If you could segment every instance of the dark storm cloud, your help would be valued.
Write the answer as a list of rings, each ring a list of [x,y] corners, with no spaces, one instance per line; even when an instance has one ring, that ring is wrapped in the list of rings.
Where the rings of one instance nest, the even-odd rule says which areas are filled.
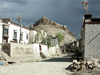
[[[51,0],[51,2],[52,6],[57,7],[59,7],[63,1],[61,0],[57,1],[59,0]]]
[[[3,0],[0,2],[8,2],[13,3],[24,4],[28,3],[28,0]]]
[[[1,18],[6,17],[5,13],[7,13],[12,20],[13,21],[17,22],[16,18],[17,14],[16,16],[17,12],[18,14],[23,16],[21,24],[24,25],[30,26],[31,23],[35,23],[38,20],[43,16],[45,16],[51,20],[55,21],[60,24],[65,25],[66,25],[71,32],[75,33],[76,37],[77,36],[79,35],[82,24],[82,15],[83,17],[85,13],[86,15],[86,12],[82,4],[81,0],[3,0],[1,4],[2,7],[0,7],[0,12]],[[94,17],[100,17],[100,0],[88,0],[89,2],[89,13],[94,15],[92,16]],[[21,3],[21,7],[20,5]],[[2,12],[2,16],[1,14]]]
[[[89,4],[93,6],[96,5],[100,4],[100,0],[89,0]]]
[[[100,14],[100,9],[99,11],[100,7],[100,0],[91,0],[89,3],[89,13],[93,14],[93,17],[98,17]]]

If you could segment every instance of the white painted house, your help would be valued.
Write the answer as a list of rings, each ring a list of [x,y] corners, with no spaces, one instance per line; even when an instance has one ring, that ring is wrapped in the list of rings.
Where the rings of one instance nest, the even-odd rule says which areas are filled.
[[[34,42],[40,42],[38,43],[42,42],[43,38],[46,38],[47,36],[47,32],[42,29],[38,30],[34,29],[33,25],[34,26],[32,23],[29,31],[29,42],[30,44]]]
[[[0,19],[0,43],[8,43],[13,42],[20,43],[18,42],[25,44],[27,44],[29,39],[29,28],[22,25],[20,26],[18,23],[12,22],[10,18],[5,18],[7,19]],[[21,37],[21,38],[20,39],[20,37]]]
[[[83,58],[86,59],[86,60],[91,58],[92,57],[96,59],[99,59],[100,62],[100,18],[92,18],[92,14],[87,14],[83,16],[85,17],[85,18],[82,28],[81,33],[81,37],[82,37],[80,41],[81,41],[80,45],[81,43],[80,49],[82,50],[83,54]]]
[[[25,44],[29,43],[38,42],[42,42],[42,37],[45,38],[47,37],[47,33],[43,30],[42,29],[39,31],[33,28],[33,26],[32,24],[30,28],[26,26],[24,26],[14,22],[12,22],[10,18],[5,18],[7,19],[0,19],[0,43],[11,43],[9,42],[21,43]]]

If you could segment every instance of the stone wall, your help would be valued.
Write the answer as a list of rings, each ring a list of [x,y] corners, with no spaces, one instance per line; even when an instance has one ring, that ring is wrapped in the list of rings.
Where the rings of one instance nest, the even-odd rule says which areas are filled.
[[[3,32],[2,23],[0,23],[0,43],[2,43],[2,39],[3,41],[2,36]],[[1,20],[0,19],[0,21],[1,21]]]
[[[0,59],[1,57],[1,53],[2,47],[0,43],[0,45]]]
[[[3,51],[9,56],[11,56],[11,47],[10,43],[4,43],[6,44],[1,44],[2,48]]]
[[[34,47],[33,44],[24,44],[14,43],[10,43],[11,47],[11,58],[16,59],[16,58],[19,59],[29,58],[33,58],[34,57],[34,53],[33,48]]]
[[[61,54],[61,51],[59,45],[55,45],[57,46],[51,47],[49,49],[49,56],[56,56],[57,54]]]
[[[35,43],[33,44],[34,48],[33,46],[34,54],[34,59],[40,59],[41,58],[40,55],[39,43]]]
[[[56,56],[56,54],[57,52],[55,47],[50,47],[49,50],[49,56]]]
[[[84,55],[84,59],[90,59],[91,55],[93,58],[99,59],[100,62],[100,24],[91,24],[93,25],[86,24],[85,27],[85,46]]]
[[[50,57],[49,56],[48,46],[46,45],[41,44],[41,48],[42,48],[41,52],[43,52],[43,53],[46,57]]]
[[[29,61],[26,59],[31,59],[32,60],[37,59],[41,59],[42,58],[40,54],[40,52],[43,52],[41,53],[47,57],[47,58],[52,56],[56,56],[57,54],[61,54],[61,52],[59,46],[60,45],[57,45],[53,47],[50,47],[49,50],[47,45],[45,45],[37,43],[30,44],[26,44],[12,43],[8,43],[6,44],[2,44],[2,48],[5,53],[7,53],[8,56],[4,57],[6,58],[6,57],[10,56],[11,58],[11,59],[15,60],[19,60],[24,61],[22,60]],[[40,47],[41,45],[41,49]]]

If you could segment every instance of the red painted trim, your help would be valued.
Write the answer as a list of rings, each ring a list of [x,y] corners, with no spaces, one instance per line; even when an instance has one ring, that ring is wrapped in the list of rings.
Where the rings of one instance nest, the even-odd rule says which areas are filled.
[[[33,29],[32,29],[28,29],[30,30],[37,31]]]
[[[100,22],[85,22],[85,24],[100,24]]]
[[[89,20],[93,18],[85,18],[85,20]]]
[[[1,21],[0,22],[6,24],[6,25],[10,25],[11,24],[15,26],[20,27],[20,26],[10,23],[10,24],[5,23]],[[23,27],[20,28],[23,28],[27,30],[30,30]]]
[[[20,26],[17,25],[10,23],[15,26],[20,27]],[[27,30],[30,30],[23,27],[20,28],[23,28]]]
[[[0,22],[6,24],[7,25],[11,25],[6,23],[5,23],[1,21]]]

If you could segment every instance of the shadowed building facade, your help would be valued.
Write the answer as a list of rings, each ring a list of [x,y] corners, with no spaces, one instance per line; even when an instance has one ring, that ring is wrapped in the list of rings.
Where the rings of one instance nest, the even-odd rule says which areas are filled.
[[[91,59],[92,56],[94,59],[98,59],[100,62],[100,18],[92,18],[92,14],[87,14],[83,16],[85,17],[85,19],[83,23],[83,25],[81,31],[81,37],[80,44],[80,48],[83,53],[83,57],[85,60],[90,59]]]

